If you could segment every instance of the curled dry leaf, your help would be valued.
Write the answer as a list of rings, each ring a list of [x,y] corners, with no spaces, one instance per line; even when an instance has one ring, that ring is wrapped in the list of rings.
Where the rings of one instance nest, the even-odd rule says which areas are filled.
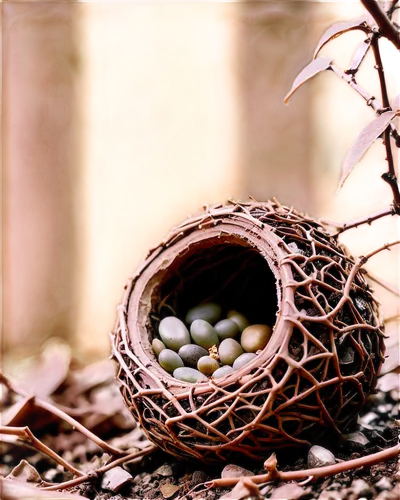
[[[16,377],[18,386],[30,395],[34,395],[45,399],[53,393],[66,379],[69,369],[71,358],[71,349],[65,342],[60,339],[55,338],[48,341],[40,355],[32,361],[32,363]]]
[[[326,57],[322,57],[313,60],[300,72],[294,81],[291,89],[284,99],[285,104],[287,104],[290,98],[297,89],[307,81],[321,72],[329,69],[332,63],[332,59]]]
[[[10,473],[5,479],[12,479],[24,482],[38,483],[42,481],[41,477],[37,470],[30,464],[25,460],[21,460],[19,464],[15,467],[14,467]]]
[[[240,500],[249,496],[257,498],[262,498],[258,487],[253,481],[248,478],[242,478],[231,491],[220,498],[220,500]]]
[[[342,171],[338,191],[342,187],[344,183],[354,167],[364,156],[370,147],[375,141],[385,130],[396,115],[395,111],[387,111],[367,124],[362,130],[351,147],[346,156],[342,167]]]
[[[348,21],[338,22],[333,25],[327,29],[320,39],[315,50],[314,54],[313,59],[315,59],[322,48],[325,45],[330,41],[345,33],[355,30],[360,30],[366,33],[370,31],[366,24],[367,20],[367,16],[362,16],[362,17]]]
[[[27,483],[23,483],[18,481],[0,478],[0,498],[3,500],[20,500],[24,499],[37,500],[41,499],[56,500],[81,500],[85,497],[79,496],[81,495],[67,493],[60,491],[47,491],[41,490],[34,486]]]

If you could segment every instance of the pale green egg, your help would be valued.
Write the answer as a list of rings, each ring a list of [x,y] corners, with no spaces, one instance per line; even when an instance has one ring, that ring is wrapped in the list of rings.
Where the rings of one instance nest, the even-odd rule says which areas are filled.
[[[227,338],[235,338],[240,332],[239,327],[237,323],[231,319],[224,319],[215,324],[214,328],[220,340],[223,340]]]
[[[174,351],[170,349],[165,349],[160,352],[158,359],[159,364],[162,368],[171,373],[178,368],[184,366],[183,362],[179,355]]]
[[[223,340],[220,345],[218,351],[220,360],[222,364],[232,365],[235,360],[242,354],[243,354],[243,350],[240,344],[235,340],[230,338],[226,338],[228,339]]]
[[[177,351],[184,345],[191,343],[190,335],[185,325],[182,321],[175,317],[170,316],[161,320],[159,327],[159,334],[163,342],[167,348]]]
[[[209,303],[203,303],[190,309],[187,313],[185,320],[187,324],[190,324],[197,319],[201,319],[211,324],[215,323],[221,318],[222,312],[221,306],[215,303],[207,302]]]
[[[253,353],[244,353],[238,357],[234,362],[232,366],[234,370],[238,370],[249,363],[251,361],[257,357],[257,355]]]
[[[219,344],[218,336],[215,330],[210,323],[206,321],[201,319],[196,319],[191,325],[190,330],[190,334],[194,342],[204,348],[207,349]]]
[[[205,380],[208,380],[206,376],[197,370],[192,368],[186,367],[180,367],[173,371],[173,377],[181,381],[190,383],[194,383]]]
[[[231,366],[225,365],[215,371],[212,375],[213,378],[221,378],[232,373],[235,371]]]
[[[233,321],[238,325],[240,332],[241,332],[250,325],[246,317],[242,314],[234,310],[232,310],[228,312],[227,317],[227,318],[232,320]]]
[[[152,347],[153,351],[157,358],[159,356],[160,352],[166,348],[165,344],[160,340],[158,339],[153,339],[152,343]]]

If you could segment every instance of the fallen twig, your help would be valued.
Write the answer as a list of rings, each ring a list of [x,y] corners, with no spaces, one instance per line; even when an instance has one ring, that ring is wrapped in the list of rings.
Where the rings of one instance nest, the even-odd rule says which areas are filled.
[[[274,464],[269,465],[269,469],[266,474],[248,476],[247,478],[258,484],[273,481],[289,481],[305,479],[311,477],[315,479],[317,478],[331,476],[343,472],[363,467],[368,467],[381,462],[396,458],[400,452],[400,444],[379,452],[352,460],[341,462],[333,465],[322,467],[295,471],[283,472],[278,471],[276,467],[276,458]],[[242,479],[240,478],[222,478],[204,483],[206,487],[214,488],[233,487]]]

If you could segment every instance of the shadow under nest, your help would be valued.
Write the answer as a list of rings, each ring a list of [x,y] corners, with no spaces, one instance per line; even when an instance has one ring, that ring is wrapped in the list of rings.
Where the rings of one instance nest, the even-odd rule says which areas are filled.
[[[136,275],[129,281],[113,337],[113,353],[119,365],[118,377],[126,404],[151,440],[169,453],[206,462],[246,457],[262,461],[268,452],[284,447],[308,445],[322,439],[325,434],[341,434],[352,422],[376,383],[376,377],[384,355],[383,334],[376,302],[362,272],[352,273],[354,262],[345,249],[315,221],[275,202],[219,205],[191,218],[173,230],[165,241],[152,251]],[[172,314],[182,318],[189,308],[205,300],[217,301],[224,310],[235,309],[245,314],[251,322],[273,324],[273,335],[264,350],[251,362],[231,375],[193,385],[176,380],[158,365],[151,348],[151,342],[161,319]]]

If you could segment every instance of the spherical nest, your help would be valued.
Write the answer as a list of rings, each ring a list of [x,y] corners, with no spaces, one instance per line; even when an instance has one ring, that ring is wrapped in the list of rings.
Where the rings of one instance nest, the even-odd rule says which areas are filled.
[[[119,307],[117,324],[112,336],[113,355],[118,365],[118,377],[124,401],[150,440],[169,453],[206,462],[231,459],[238,455],[258,460],[265,459],[267,453],[282,447],[314,443],[327,432],[342,434],[357,415],[367,396],[374,388],[384,354],[383,331],[376,302],[362,272],[354,267],[355,262],[346,249],[316,221],[274,201],[263,203],[251,201],[247,203],[230,202],[209,208],[176,227],[160,245],[151,251],[137,272],[128,282],[123,302]],[[205,300],[217,302],[225,309],[238,309],[254,323],[273,324],[273,333],[266,347],[255,359],[236,372],[219,379],[210,379],[194,384],[179,381],[162,369],[154,356],[151,345],[161,319],[172,313],[183,318],[189,308]]]

